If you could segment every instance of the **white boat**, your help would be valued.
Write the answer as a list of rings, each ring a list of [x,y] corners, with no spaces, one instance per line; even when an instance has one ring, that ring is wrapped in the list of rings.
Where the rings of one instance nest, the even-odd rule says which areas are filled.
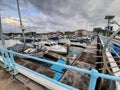
[[[42,55],[44,55],[42,51],[40,51],[36,48],[31,48],[33,47],[29,48],[25,50],[24,51],[25,54],[30,55],[35,57],[39,57],[40,58],[44,56]]]
[[[43,42],[39,42],[39,46],[42,50],[42,48],[47,50],[50,51],[55,52],[61,54],[67,54],[67,52],[66,48],[62,46],[57,44],[57,43],[50,41],[41,41]]]

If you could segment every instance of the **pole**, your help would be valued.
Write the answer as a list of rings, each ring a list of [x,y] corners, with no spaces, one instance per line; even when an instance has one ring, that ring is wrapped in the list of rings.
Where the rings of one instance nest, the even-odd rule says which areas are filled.
[[[69,66],[70,62],[69,56],[70,48],[70,41],[71,40],[67,39],[67,63]]]
[[[106,32],[106,36],[109,36],[109,28],[110,24],[109,26],[110,22],[110,19],[108,18],[107,28],[105,29],[107,29]]]
[[[119,25],[114,19],[113,21],[114,23],[120,27],[120,23]]]
[[[106,49],[109,43],[113,38],[120,30],[120,28],[118,28],[117,31],[114,32],[110,37],[105,44],[104,48],[103,49],[103,50],[107,50]]]
[[[24,43],[24,48],[26,44],[25,41],[26,43],[25,36],[25,31],[24,33],[25,30],[23,26],[21,16],[19,4],[19,0],[17,0],[17,5],[19,18],[20,22],[20,26],[22,31]]]
[[[107,41],[103,49],[103,50],[107,50],[106,49],[109,43],[118,32],[120,32],[120,28],[118,28],[117,31],[114,32]],[[115,20],[112,21],[120,27],[120,23],[119,25]]]
[[[6,50],[7,49],[6,46],[5,41],[3,35],[2,29],[1,16],[1,12],[0,14],[0,34],[2,42],[3,49]]]

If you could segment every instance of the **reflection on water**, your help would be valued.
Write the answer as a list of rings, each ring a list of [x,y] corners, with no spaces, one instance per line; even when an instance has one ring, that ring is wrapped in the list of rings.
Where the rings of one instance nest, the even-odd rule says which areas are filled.
[[[70,50],[69,56],[72,57],[75,55],[78,56],[84,49],[80,47],[76,47],[72,46],[71,45]]]
[[[18,40],[15,40],[11,39],[9,40],[5,40],[6,47],[10,47],[16,44],[20,44],[22,43]],[[2,41],[0,39],[0,48],[2,48]]]

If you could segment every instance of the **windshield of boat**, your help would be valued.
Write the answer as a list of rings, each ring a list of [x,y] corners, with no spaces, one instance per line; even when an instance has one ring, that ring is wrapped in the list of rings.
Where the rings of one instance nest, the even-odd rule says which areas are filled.
[[[49,46],[50,48],[50,44],[45,44],[45,46]]]
[[[52,42],[51,46],[55,46],[57,44],[53,43]]]

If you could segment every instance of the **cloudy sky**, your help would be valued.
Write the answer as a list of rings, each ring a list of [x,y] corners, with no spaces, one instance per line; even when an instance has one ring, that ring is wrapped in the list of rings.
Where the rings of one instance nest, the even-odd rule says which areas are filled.
[[[56,31],[69,31],[69,30],[73,31],[79,29],[86,29],[90,31],[95,27],[100,27],[104,28],[107,23],[107,20],[104,19],[105,15],[115,15],[115,20],[120,23],[120,9],[119,4],[120,6],[120,0],[19,0],[20,8],[22,19],[23,24],[25,29],[26,29],[26,32],[29,31],[45,32]],[[17,6],[16,1],[18,0],[0,0],[0,11],[2,15],[2,23],[3,31],[6,32],[21,32],[19,23],[19,19],[17,10]],[[118,28],[115,24],[114,26],[114,29]]]

